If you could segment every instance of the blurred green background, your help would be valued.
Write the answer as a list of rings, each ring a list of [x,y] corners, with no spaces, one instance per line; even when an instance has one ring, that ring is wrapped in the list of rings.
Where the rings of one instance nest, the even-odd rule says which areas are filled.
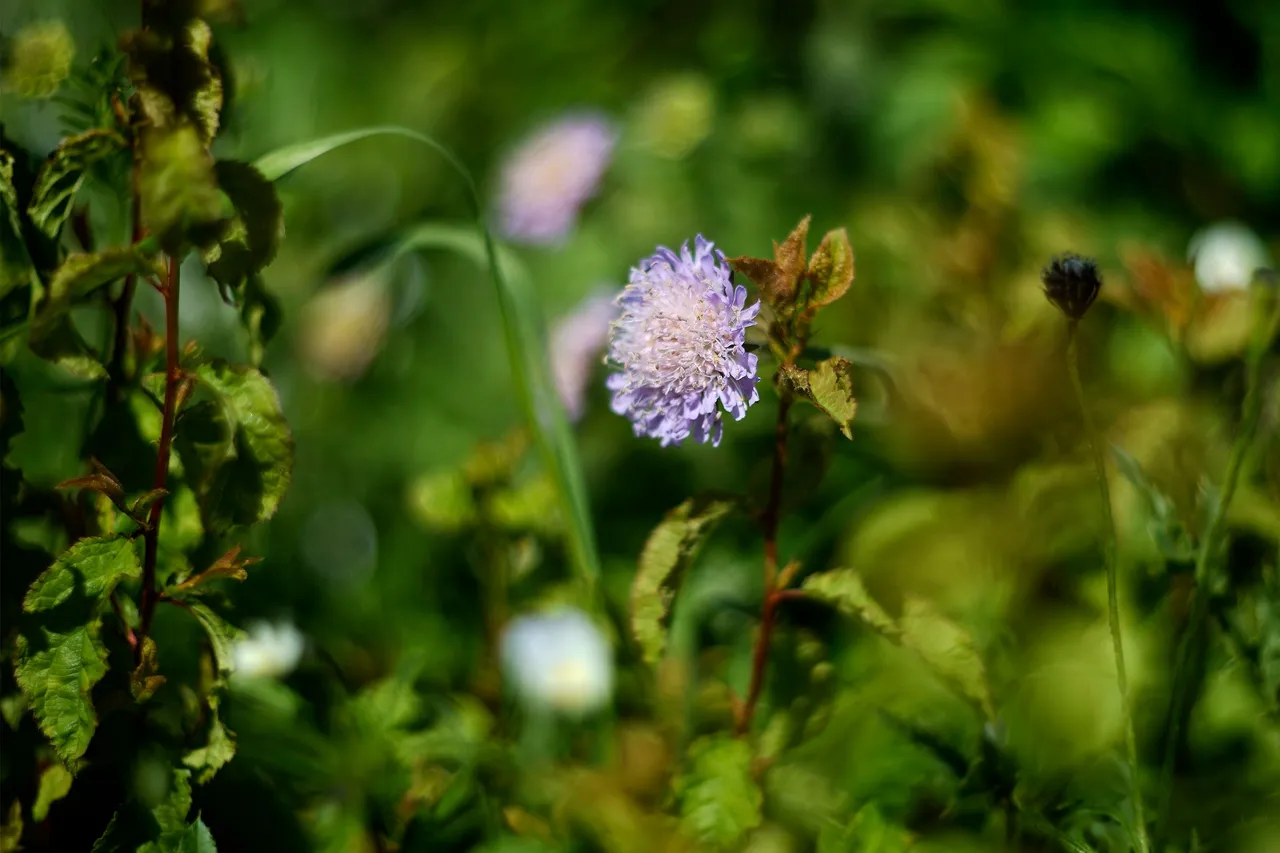
[[[853,291],[820,321],[818,343],[871,350],[894,365],[900,394],[890,400],[871,374],[853,442],[836,441],[818,421],[801,423],[781,549],[813,570],[853,564],[892,609],[906,592],[929,596],[972,630],[989,659],[1009,740],[1041,797],[1065,773],[1079,813],[1116,800],[1118,711],[1109,662],[1095,495],[1060,355],[1066,328],[1039,292],[1039,270],[1052,254],[1070,249],[1098,258],[1107,284],[1082,330],[1085,381],[1108,437],[1139,459],[1194,529],[1198,484],[1221,476],[1241,395],[1238,361],[1251,321],[1245,292],[1200,293],[1186,251],[1193,233],[1222,219],[1244,222],[1280,257],[1280,4],[1273,2],[750,2],[464,2],[248,0],[244,26],[218,29],[229,99],[215,155],[250,159],[284,144],[360,126],[396,122],[433,135],[459,154],[492,199],[502,159],[524,136],[569,109],[597,108],[618,122],[621,138],[602,186],[563,247],[519,249],[550,321],[602,286],[618,288],[639,258],[702,233],[732,255],[765,255],[808,212],[817,232],[847,226],[858,260]],[[388,268],[334,272],[358,248],[411,220],[466,222],[459,182],[440,160],[407,142],[377,138],[346,147],[281,182],[288,236],[265,281],[284,304],[284,325],[265,358],[298,443],[294,484],[277,518],[245,546],[265,559],[231,595],[241,618],[290,618],[312,646],[290,683],[311,709],[280,709],[278,695],[240,697],[241,755],[207,792],[205,818],[225,850],[249,849],[262,821],[277,821],[277,850],[301,845],[288,813],[331,850],[366,848],[323,821],[361,811],[343,785],[378,787],[360,734],[339,757],[269,721],[305,716],[331,747],[341,739],[325,711],[334,671],[350,689],[408,666],[441,691],[470,690],[485,636],[473,541],[434,528],[414,500],[416,484],[508,434],[520,419],[492,290],[482,269],[438,252],[407,258]],[[845,798],[870,799],[942,850],[989,849],[939,805],[955,799],[961,781],[879,713],[886,710],[975,748],[976,724],[906,658],[814,610],[793,617],[824,638],[841,683],[832,724],[804,753]],[[757,492],[766,477],[775,399],[769,391],[718,447],[658,448],[609,411],[600,371],[578,431],[611,605],[623,613],[636,557],[653,524],[688,495],[710,489]],[[1216,658],[1192,736],[1194,770],[1179,806],[1219,850],[1280,850],[1280,739],[1274,718],[1280,663],[1258,677]],[[1157,766],[1179,586],[1154,549],[1141,496],[1114,475],[1141,752]],[[760,586],[758,544],[746,526],[722,530],[693,575],[678,624],[685,642],[722,662],[728,682],[741,693]],[[27,432],[15,452],[28,479],[47,486],[79,473],[81,400],[48,376],[45,393],[25,394]],[[1280,528],[1280,465],[1273,397],[1264,444],[1237,502],[1233,564],[1250,577],[1275,564]],[[17,0],[0,8],[0,31],[58,18],[69,28],[80,63],[137,21],[132,3]],[[244,354],[237,315],[192,263],[184,271],[182,329],[212,353]],[[2,94],[5,131],[33,151],[49,150],[62,135],[55,104]],[[530,573],[511,589],[515,610],[532,604],[568,574],[556,537],[533,537]],[[617,699],[621,719],[649,714],[644,677],[622,674]],[[123,237],[125,226],[108,202],[91,202],[96,224]],[[444,842],[465,850],[478,836],[468,829]],[[821,485],[802,482],[827,465]],[[337,762],[317,771],[304,758]]]

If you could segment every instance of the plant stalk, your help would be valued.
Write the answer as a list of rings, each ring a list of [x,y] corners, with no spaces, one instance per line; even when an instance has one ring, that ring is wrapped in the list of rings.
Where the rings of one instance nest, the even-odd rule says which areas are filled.
[[[127,382],[124,373],[129,341],[129,319],[136,282],[136,275],[132,272],[126,276],[122,290],[118,298],[111,303],[115,317],[113,342],[111,352],[111,363],[108,370],[110,390],[108,397],[109,403],[114,402],[118,389]],[[136,158],[131,170],[131,232],[130,243],[135,244],[143,240],[144,232],[141,219],[141,207],[139,193],[139,168]]]
[[[1079,371],[1077,324],[1074,320],[1069,323],[1067,355],[1068,369],[1077,403],[1080,409],[1092,455],[1106,529],[1104,535],[1104,557],[1108,595],[1108,620],[1115,661],[1117,687],[1121,703],[1126,754],[1130,775],[1131,794],[1134,806],[1138,853],[1148,853],[1151,849],[1146,823],[1139,773],[1139,766],[1119,614],[1117,557],[1117,538],[1100,436],[1089,410]]]
[[[171,453],[177,396],[181,379],[178,339],[179,291],[179,259],[170,256],[168,260],[165,290],[166,346],[166,379],[161,428],[153,486],[157,490],[165,490]],[[156,569],[159,531],[165,499],[163,495],[150,506],[147,529],[144,534],[144,556],[138,649],[148,634],[158,597],[156,585]]]

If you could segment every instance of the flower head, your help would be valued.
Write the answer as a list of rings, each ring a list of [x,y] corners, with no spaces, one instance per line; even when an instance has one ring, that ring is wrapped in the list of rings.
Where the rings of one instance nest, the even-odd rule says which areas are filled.
[[[236,641],[232,650],[234,676],[241,678],[278,678],[289,674],[297,665],[301,657],[305,643],[302,633],[292,624],[284,621],[275,625],[259,621],[249,626],[247,635]]]
[[[567,116],[544,127],[523,142],[511,153],[502,169],[499,201],[500,229],[504,236],[515,241],[534,244],[551,244],[562,240],[572,228],[582,205],[595,194],[610,160],[617,138],[615,127],[603,116],[592,112]]]
[[[608,377],[614,411],[631,419],[636,435],[659,438],[663,446],[680,443],[687,438],[718,445],[722,432],[722,410],[741,421],[748,407],[759,399],[756,355],[745,351],[745,329],[754,324],[761,303],[746,306],[747,289],[734,285],[724,255],[699,234],[691,254],[686,242],[679,255],[664,246],[631,270],[629,283],[617,300],[622,315],[612,324],[608,361],[619,370]]]
[[[1251,230],[1239,222],[1223,221],[1205,228],[1193,236],[1188,245],[1188,259],[1194,261],[1195,277],[1203,292],[1210,293],[1247,289],[1256,270],[1267,266],[1269,260],[1267,250],[1261,239]]]
[[[599,362],[599,355],[607,344],[611,322],[618,312],[613,293],[598,293],[588,297],[554,326],[550,342],[550,361],[557,390],[571,420],[580,420],[584,410],[586,389],[593,369]]]
[[[1041,273],[1044,292],[1049,301],[1073,321],[1080,320],[1097,297],[1102,284],[1095,260],[1071,253],[1051,258],[1050,263]]]
[[[564,608],[543,614],[520,616],[510,623],[501,637],[501,654],[503,667],[518,696],[530,706],[548,708],[564,713],[581,714],[598,709],[607,703],[612,693],[614,675],[612,653],[608,643],[593,622],[578,609]]]

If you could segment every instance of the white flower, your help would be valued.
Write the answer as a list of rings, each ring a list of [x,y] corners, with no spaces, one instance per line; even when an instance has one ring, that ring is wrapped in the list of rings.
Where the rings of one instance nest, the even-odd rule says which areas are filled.
[[[602,633],[583,612],[571,608],[563,608],[551,612],[517,617],[506,628],[501,639],[501,653],[504,672],[520,698],[531,706],[545,708],[572,715],[579,715],[602,708],[611,698],[614,678],[612,652]]]
[[[238,678],[279,678],[289,674],[297,665],[301,657],[305,643],[303,635],[292,623],[281,622],[274,625],[264,622],[257,622],[249,626],[247,635],[236,641],[232,648],[233,666],[233,675]]]
[[[1188,260],[1194,260],[1195,276],[1202,290],[1207,293],[1247,289],[1257,268],[1268,266],[1269,259],[1265,245],[1255,233],[1241,223],[1233,221],[1222,221],[1206,227],[1193,236],[1188,247]]]

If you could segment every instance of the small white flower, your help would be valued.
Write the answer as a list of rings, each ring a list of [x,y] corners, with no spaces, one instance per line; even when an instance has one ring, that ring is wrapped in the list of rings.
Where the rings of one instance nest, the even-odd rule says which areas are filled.
[[[238,678],[278,678],[288,675],[297,665],[301,657],[305,643],[303,635],[292,623],[281,622],[274,625],[264,622],[256,622],[249,626],[247,635],[236,641],[232,649],[233,665],[233,675]]]
[[[501,639],[501,653],[504,672],[521,700],[532,706],[546,708],[572,715],[580,715],[602,708],[611,698],[614,678],[612,652],[602,633],[583,612],[571,608],[564,608],[546,613],[517,617],[506,628]]]
[[[1193,236],[1188,247],[1188,259],[1193,260],[1196,280],[1204,292],[1211,293],[1247,289],[1257,268],[1268,266],[1269,258],[1265,245],[1254,232],[1239,222],[1223,221],[1206,227]]]

